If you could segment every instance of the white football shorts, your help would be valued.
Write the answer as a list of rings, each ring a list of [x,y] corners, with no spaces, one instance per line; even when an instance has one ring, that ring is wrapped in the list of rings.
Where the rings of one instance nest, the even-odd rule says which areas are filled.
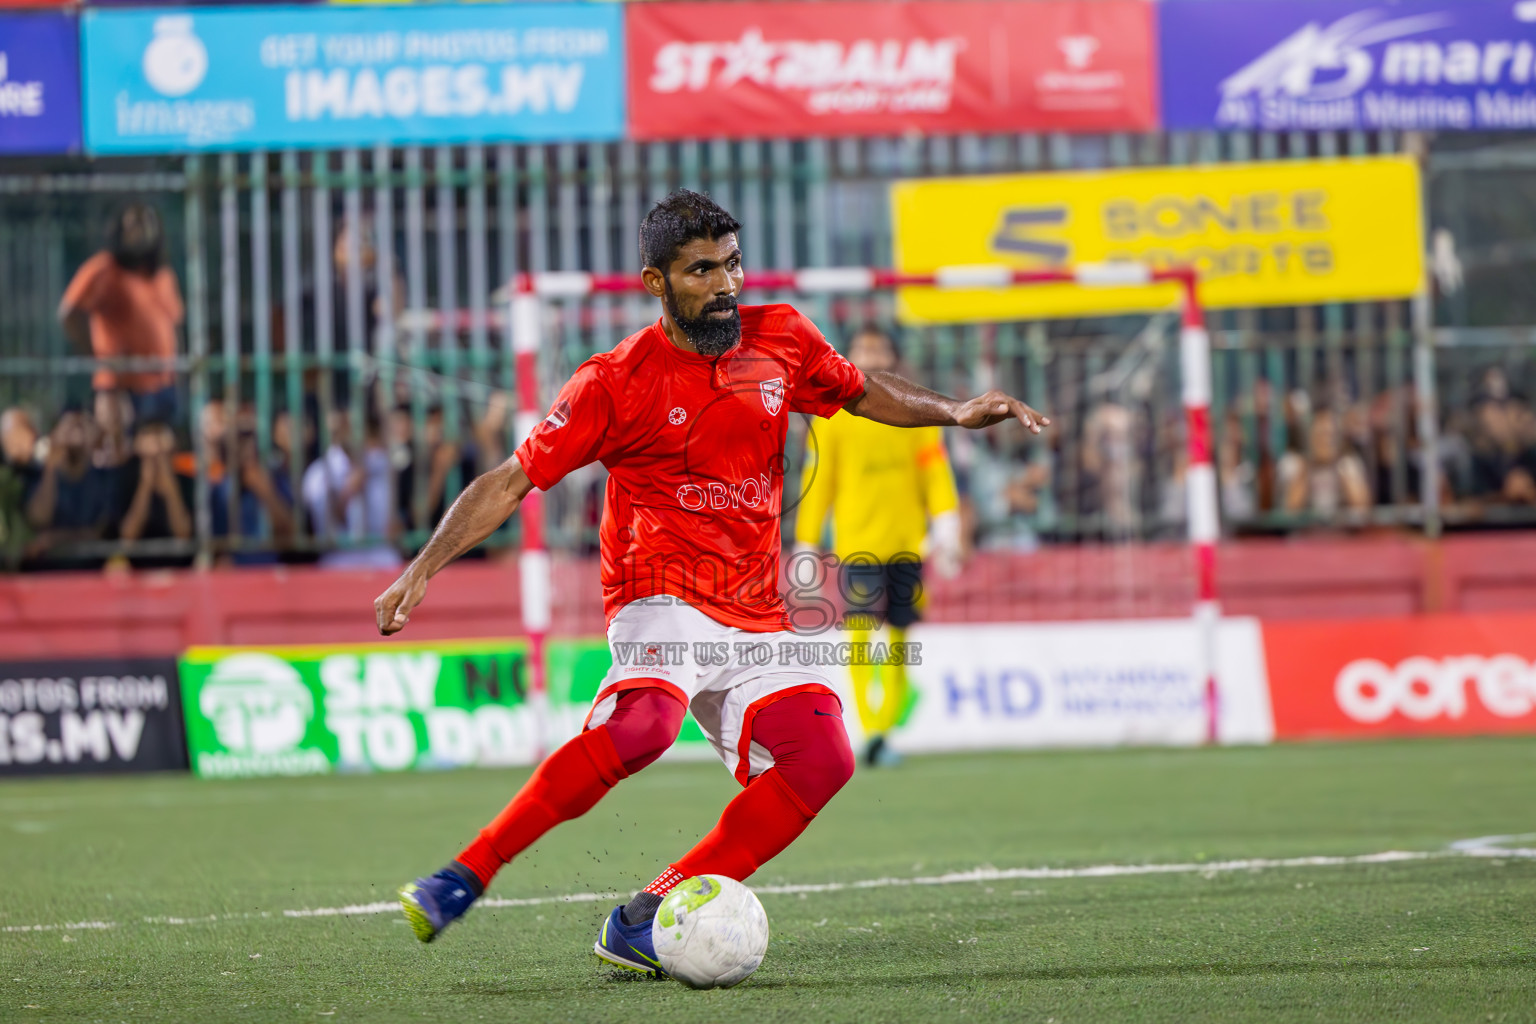
[[[774,764],[768,750],[751,740],[751,722],[758,711],[779,699],[802,691],[837,695],[825,668],[803,655],[810,638],[787,631],[751,632],[719,623],[680,599],[664,595],[633,601],[619,610],[606,631],[613,660],[585,723],[588,729],[606,722],[615,709],[619,693],[633,687],[636,680],[656,680],[686,704],[727,769],[742,784]]]

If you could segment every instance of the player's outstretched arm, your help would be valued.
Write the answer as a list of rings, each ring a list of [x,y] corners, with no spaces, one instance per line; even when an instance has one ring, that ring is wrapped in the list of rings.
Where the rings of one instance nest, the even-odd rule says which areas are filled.
[[[515,455],[496,468],[474,479],[453,503],[427,543],[392,585],[375,600],[376,623],[381,634],[390,635],[402,629],[409,620],[410,613],[424,598],[428,580],[446,565],[487,538],[516,511],[521,501],[534,487]]]
[[[864,394],[845,405],[844,409],[853,414],[898,427],[958,426],[974,429],[1015,418],[1034,434],[1052,423],[1049,419],[1019,400],[997,389],[967,401],[952,399],[886,371],[866,373]]]

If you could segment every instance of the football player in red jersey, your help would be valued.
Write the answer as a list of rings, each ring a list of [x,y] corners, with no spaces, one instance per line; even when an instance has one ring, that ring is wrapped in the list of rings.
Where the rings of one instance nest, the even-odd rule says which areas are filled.
[[[601,533],[602,586],[613,662],[580,734],[547,757],[503,811],[444,870],[403,887],[401,903],[417,937],[428,942],[469,909],[499,869],[553,826],[588,812],[616,783],[655,761],[675,739],[689,708],[742,788],[710,833],[607,919],[594,950],[604,961],[660,975],[650,937],[651,920],[665,892],[688,876],[709,873],[744,880],[794,840],[849,778],[855,766],[837,698],[817,660],[784,656],[795,642],[778,587],[786,429],[789,412],[828,416],[840,409],[891,425],[984,427],[1014,417],[1035,434],[1050,421],[1012,396],[995,391],[967,401],[950,399],[887,372],[864,374],[836,353],[812,323],[790,305],[738,306],[744,276],[735,220],[707,196],[680,189],[650,210],[639,232],[644,287],[663,304],[659,321],[582,364],[556,397],[551,412],[503,465],[477,478],[462,492],[419,555],[375,602],[378,629],[387,636],[404,628],[436,572],[497,530],[534,486],[545,490],[578,467],[600,460],[609,471]]]

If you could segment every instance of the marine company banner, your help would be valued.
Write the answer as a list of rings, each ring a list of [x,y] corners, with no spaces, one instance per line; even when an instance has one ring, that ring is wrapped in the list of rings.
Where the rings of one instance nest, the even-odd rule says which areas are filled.
[[[921,662],[908,670],[915,696],[900,728],[893,733],[891,743],[902,752],[983,749],[1126,745],[1193,745],[1205,742],[1207,723],[1204,679],[1195,662],[1198,641],[1192,621],[1170,620],[972,625],[916,625],[908,632],[910,642],[920,644]],[[1220,682],[1218,737],[1223,743],[1265,743],[1273,737],[1258,620],[1228,617],[1218,633],[1217,671]]]
[[[1135,260],[1158,266],[1194,265],[1201,273],[1201,300],[1207,307],[1245,307],[1404,297],[1414,294],[1422,279],[1420,182],[1417,165],[1406,156],[1353,159],[904,181],[892,186],[895,261],[899,269],[918,273],[955,265],[1004,264],[1035,270],[1104,261]],[[897,312],[906,322],[954,322],[1113,313],[1164,308],[1178,297],[1173,288],[1048,286],[989,290],[901,289]]]
[[[278,648],[193,648],[181,660],[181,680],[192,769],[208,778],[532,764],[542,745],[562,742],[579,731],[611,659],[605,641],[554,641],[547,646],[549,711],[543,738],[528,700],[525,640],[421,644],[391,644]],[[689,718],[678,745],[680,756],[712,756],[698,726]]]
[[[1372,735],[1536,733],[1536,613],[1492,613],[1472,615],[1432,615],[1348,621],[1265,622],[1263,631],[1277,737],[1299,739]]]
[[[467,6],[223,9],[88,11],[82,18],[87,149],[103,153],[201,149],[493,140],[614,139],[623,131],[623,65],[621,12],[616,5],[572,3]]]
[[[1529,130],[1536,125],[1536,8],[1523,0],[1249,0],[1222,3],[1209,0],[1163,0],[1159,6],[1162,101],[1165,127],[1176,129],[1314,129]]]
[[[668,2],[627,4],[630,132],[637,139],[895,134],[911,132],[1148,130],[1156,126],[1152,4],[1136,0],[1048,0],[1024,4],[1003,0],[915,0],[898,4],[870,0],[830,0],[822,3],[782,2],[730,3]]]
[[[187,767],[175,661],[169,658],[128,658],[124,659],[79,659],[0,663],[0,776],[172,770]]]
[[[0,153],[25,154],[61,153],[78,150],[81,144],[80,100],[77,28],[74,16],[54,13],[0,14]]]

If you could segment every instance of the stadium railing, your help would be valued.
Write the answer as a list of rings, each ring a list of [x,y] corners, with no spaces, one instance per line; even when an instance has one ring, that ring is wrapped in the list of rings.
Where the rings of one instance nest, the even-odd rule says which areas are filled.
[[[464,435],[489,395],[515,387],[514,359],[494,340],[501,325],[492,286],[519,270],[624,269],[637,219],[655,196],[678,184],[712,189],[740,212],[749,265],[813,265],[888,258],[891,232],[882,196],[892,177],[1393,151],[1405,144],[1399,136],[1313,134],[1297,140],[1266,136],[990,137],[595,145],[418,147],[37,164],[6,162],[0,192],[0,405],[29,404],[45,430],[65,403],[90,403],[90,357],[68,350],[53,318],[59,292],[92,249],[112,208],[127,197],[150,197],[165,211],[172,260],[188,296],[181,441],[196,453],[200,410],[210,400],[245,405],[263,459],[274,456],[272,430],[284,408],[310,408],[316,446],[324,446],[338,394],[352,411],[350,430],[361,440],[365,395],[402,403],[414,465],[430,462],[432,432]],[[1225,529],[1234,534],[1533,523],[1533,509],[1480,484],[1468,423],[1484,371],[1502,365],[1516,394],[1536,392],[1536,370],[1524,331],[1439,330],[1423,362],[1405,303],[1348,303],[1289,310],[1224,310],[1209,317],[1213,351],[1212,415]],[[975,483],[978,542],[996,548],[1175,537],[1184,529],[1178,502],[1161,494],[1183,446],[1176,401],[1143,383],[1171,350],[1112,320],[908,329],[900,332],[916,377],[945,391],[964,392],[988,375],[1069,419],[1094,425],[1096,439],[1130,437],[1140,471],[1115,473],[1081,432],[1065,431],[1050,453],[1051,474],[1003,441],[956,449],[957,466]],[[1340,506],[1279,485],[1308,475],[1313,424],[1326,410],[1330,433],[1371,485],[1368,503]],[[548,372],[556,377],[651,314],[627,297],[593,305],[594,324],[566,326]],[[271,538],[213,534],[210,471],[221,460],[204,451],[194,475],[195,541],[175,547],[185,559],[272,549]],[[808,309],[839,344],[859,324],[894,324],[888,302],[826,298]],[[580,552],[593,544],[590,494],[552,496],[550,545]],[[455,492],[472,466],[460,459],[443,474],[441,495],[424,493],[429,473],[406,504],[429,513]],[[305,526],[282,546],[301,559],[328,548]],[[413,515],[394,540],[407,552],[422,539],[431,517]],[[1422,493],[1423,466],[1444,464],[1448,493]],[[1438,395],[1437,436],[1423,437],[1424,406]],[[290,459],[290,488],[297,488],[305,459]],[[363,386],[318,388],[324,378]],[[355,269],[372,247],[374,270]]]

